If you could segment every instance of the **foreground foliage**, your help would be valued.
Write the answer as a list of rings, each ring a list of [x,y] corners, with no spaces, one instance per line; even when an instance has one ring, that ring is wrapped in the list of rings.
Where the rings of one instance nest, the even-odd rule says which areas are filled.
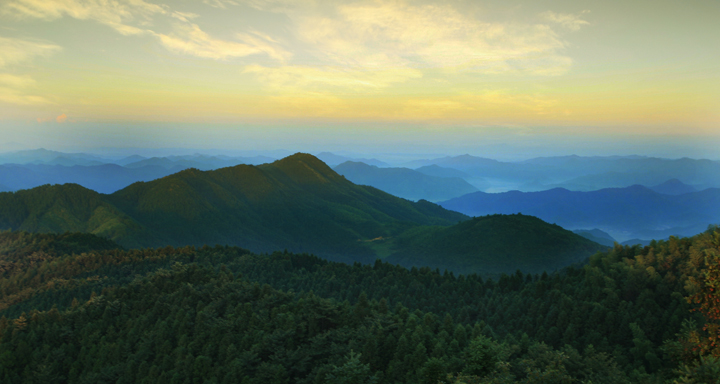
[[[704,341],[713,331],[716,291],[720,231],[713,229],[696,237],[657,242],[647,247],[618,247],[590,258],[586,265],[551,274],[501,276],[497,281],[421,268],[410,270],[378,261],[373,265],[333,263],[310,255],[281,252],[258,256],[238,247],[167,248],[126,251],[91,235],[31,235],[24,233],[0,233],[0,315],[0,382],[204,382],[393,383],[397,382],[510,383],[558,383],[687,382],[704,383],[718,370],[717,347]]]

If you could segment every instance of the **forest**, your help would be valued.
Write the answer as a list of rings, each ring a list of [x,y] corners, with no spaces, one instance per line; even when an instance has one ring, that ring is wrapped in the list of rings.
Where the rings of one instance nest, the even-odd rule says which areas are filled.
[[[0,233],[0,380],[4,383],[120,383],[141,382],[208,383],[716,383],[720,377],[720,333],[720,229],[713,227],[695,237],[653,242],[647,247],[618,246],[555,273],[501,275],[497,280],[425,268],[406,268],[378,260],[373,264],[331,262],[312,255],[281,252],[256,254],[236,246],[172,247],[125,250],[109,240],[81,233],[50,234]]]

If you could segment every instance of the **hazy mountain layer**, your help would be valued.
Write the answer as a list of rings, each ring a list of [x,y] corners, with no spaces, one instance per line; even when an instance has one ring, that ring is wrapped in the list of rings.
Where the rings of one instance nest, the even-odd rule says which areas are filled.
[[[656,192],[664,194],[673,195],[679,195],[693,192],[697,192],[697,189],[693,187],[683,183],[677,179],[671,179],[661,184],[648,187]]]
[[[151,165],[135,168],[128,168],[113,164],[108,164],[89,166],[69,166],[37,164],[9,165],[0,165],[0,180],[7,186],[7,190],[12,190],[28,189],[47,184],[59,184],[74,183],[101,193],[111,193],[123,188],[135,182],[154,180],[182,170],[182,167],[167,169],[159,166]]]
[[[469,180],[468,176],[490,180],[494,190],[506,190],[515,189],[525,191],[539,191],[559,187],[571,190],[591,191],[611,187],[625,187],[637,184],[649,186],[656,186],[671,179],[675,179],[698,189],[713,187],[720,187],[720,162],[702,159],[668,159],[637,156],[584,157],[570,156],[538,158],[520,162],[505,162],[468,155],[412,161],[403,165],[412,168],[434,165],[445,168],[450,168],[461,171],[467,175],[465,179],[484,190],[484,186]]]
[[[468,177],[468,174],[459,170],[452,168],[446,168],[434,164],[430,165],[424,166],[414,169],[419,172],[430,176],[450,178],[451,177],[457,177],[461,178]]]
[[[577,234],[587,239],[595,242],[602,245],[609,246],[613,246],[616,241],[612,236],[605,232],[596,228],[591,230],[573,230],[572,232]]]
[[[387,163],[374,158],[352,158],[339,155],[329,152],[323,152],[316,155],[316,157],[328,165],[334,167],[340,164],[344,163],[348,161],[361,162],[370,165],[381,167],[387,167],[391,166]]]
[[[461,178],[455,177],[442,177],[432,176],[407,168],[380,168],[359,162],[348,162],[336,166],[334,170],[356,184],[369,185],[399,197],[414,200],[424,199],[430,201],[440,201],[477,191],[477,189]]]
[[[560,188],[539,192],[523,192],[515,191],[493,194],[477,192],[439,203],[444,207],[473,216],[493,214],[521,213],[536,216],[546,221],[570,229],[597,228],[609,233],[616,239],[623,241],[630,238],[665,238],[671,235],[690,235],[701,232],[706,229],[708,225],[720,222],[720,189],[710,189],[676,196],[661,194],[642,186],[637,185],[625,188],[612,188],[589,192],[575,192]]]

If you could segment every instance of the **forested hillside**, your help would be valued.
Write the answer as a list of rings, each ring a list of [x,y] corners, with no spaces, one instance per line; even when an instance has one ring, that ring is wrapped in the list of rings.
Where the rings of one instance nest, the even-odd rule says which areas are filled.
[[[607,248],[553,224],[549,224],[535,217],[518,214],[511,215],[490,215],[471,219],[450,227],[420,227],[406,232],[395,240],[395,252],[386,260],[391,263],[397,263],[408,267],[417,266],[447,269],[460,273],[469,273],[498,274],[502,272],[510,273],[515,270],[533,273],[551,272],[572,264],[582,262],[594,253]]]
[[[569,232],[535,219],[504,216],[467,221],[468,217],[424,200],[414,202],[399,198],[371,187],[354,184],[311,155],[297,154],[275,162],[258,166],[242,165],[210,171],[190,169],[150,182],[139,182],[110,195],[100,194],[77,185],[49,185],[13,193],[0,193],[0,229],[23,230],[42,233],[80,231],[104,236],[127,248],[215,244],[243,246],[256,252],[270,252],[280,249],[311,253],[336,261],[371,263],[377,258],[391,257],[392,261],[408,266],[430,266],[465,273],[510,273],[519,268],[527,272],[553,271],[581,260],[603,248]]]
[[[100,194],[76,185],[50,185],[12,193],[0,193],[0,229],[24,230],[38,232],[84,231],[108,237],[126,247],[219,244],[241,245],[257,251],[271,251],[285,248],[299,252],[310,252],[337,260],[373,262],[377,253],[365,240],[394,236],[410,228],[421,225],[452,225],[468,217],[424,201],[414,203],[388,194],[373,188],[353,184],[311,155],[297,154],[272,163],[259,166],[240,165],[212,171],[187,170],[150,182],[139,182],[110,195]]]
[[[719,362],[710,356],[720,351],[711,341],[716,337],[715,290],[720,278],[720,230],[713,228],[695,237],[656,242],[647,247],[620,247],[592,256],[586,265],[552,274],[504,274],[497,281],[421,268],[407,269],[378,261],[373,265],[349,265],[327,261],[306,254],[276,253],[261,256],[237,247],[171,248],[126,251],[89,234],[35,235],[7,232],[0,235],[1,296],[3,300],[0,323],[0,380],[4,382],[140,382],[144,380],[170,382],[276,382],[341,383],[353,378],[359,383],[430,382],[556,383],[689,382],[715,382]]]

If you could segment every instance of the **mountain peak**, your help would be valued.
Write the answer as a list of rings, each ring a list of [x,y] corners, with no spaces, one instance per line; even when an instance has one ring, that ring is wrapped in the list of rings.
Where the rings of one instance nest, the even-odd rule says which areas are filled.
[[[332,181],[346,181],[321,160],[311,154],[299,152],[269,164],[267,166],[277,169],[294,181],[301,184],[328,183]]]
[[[653,191],[664,194],[671,195],[678,195],[698,191],[693,187],[686,184],[676,178],[672,178],[658,185],[650,187]]]

